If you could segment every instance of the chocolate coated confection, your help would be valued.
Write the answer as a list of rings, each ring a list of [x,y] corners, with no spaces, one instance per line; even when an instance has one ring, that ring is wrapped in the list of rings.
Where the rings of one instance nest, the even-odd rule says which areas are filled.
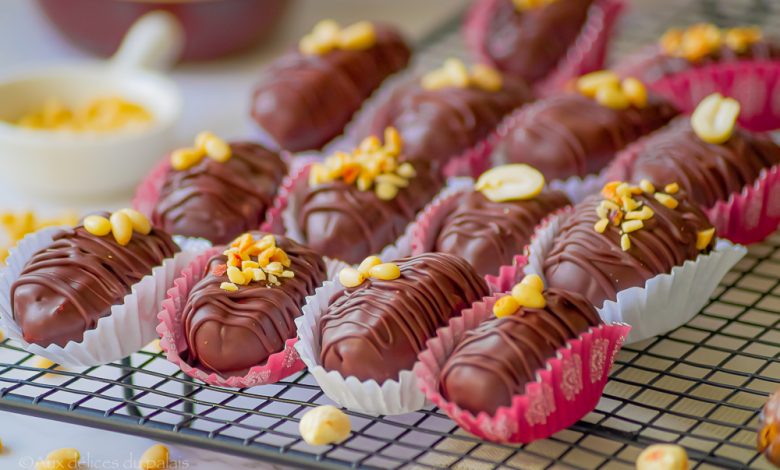
[[[133,233],[132,238],[126,246],[119,245],[111,235],[99,237],[88,232],[81,226],[71,229],[64,230],[54,235],[52,244],[36,253],[28,262],[11,290],[14,320],[20,325],[25,341],[45,347],[54,344],[64,347],[70,341],[81,342],[86,331],[96,328],[98,320],[110,314],[111,307],[122,303],[124,297],[131,292],[131,287],[151,273],[153,268],[161,265],[164,259],[171,257],[179,250],[169,235],[161,230],[155,228],[147,235]]]
[[[460,155],[487,137],[507,113],[533,99],[529,87],[522,81],[504,76],[501,91],[487,91],[477,87],[447,87],[428,91],[415,82],[400,87],[383,102],[370,114],[365,114],[356,124],[358,138],[381,134],[387,126],[395,127],[403,137],[405,158],[411,162],[424,161],[433,163],[435,169],[450,158]]]
[[[483,412],[493,415],[500,406],[511,406],[512,396],[525,393],[525,384],[535,381],[535,373],[544,367],[547,360],[555,357],[555,352],[570,340],[576,338],[590,327],[599,325],[601,321],[594,307],[581,295],[561,289],[549,289],[544,292],[546,306],[541,309],[525,308],[514,314],[485,321],[475,329],[466,333],[442,368],[440,379],[441,395],[462,408],[476,414]]]
[[[168,172],[157,203],[151,216],[153,224],[173,234],[194,237],[203,237],[217,244],[228,242],[243,232],[259,227],[287,170],[286,166],[279,156],[254,143],[230,143],[232,157],[222,164],[208,157],[186,170],[172,170]]]
[[[522,253],[523,248],[528,244],[536,226],[545,216],[571,203],[562,191],[546,190],[532,199],[502,202],[493,202],[478,191],[463,193],[451,212],[446,215],[435,240],[433,251],[456,254],[466,259],[480,275],[497,274],[499,267],[511,263],[515,255]]]
[[[281,285],[268,287],[267,281],[252,282],[231,293],[219,288],[227,279],[225,275],[218,276],[211,272],[214,266],[226,263],[226,256],[221,254],[212,257],[207,265],[205,276],[192,288],[183,310],[182,318],[187,346],[186,360],[189,364],[217,372],[224,376],[243,375],[250,367],[263,364],[271,354],[283,350],[286,340],[296,335],[294,319],[299,316],[305,297],[313,294],[326,278],[326,268],[321,256],[310,249],[282,236],[276,235],[276,246],[284,250],[291,261],[289,269],[294,272],[294,277],[281,279]],[[265,234],[253,232],[253,236],[258,240]]]
[[[521,77],[532,82],[545,78],[553,70],[575,41],[587,19],[589,9],[594,0],[556,0],[542,7],[519,11],[511,0],[498,0],[491,17],[485,25],[486,32],[482,46],[497,68],[512,75]]]
[[[400,189],[396,197],[390,200],[379,199],[373,191],[360,191],[355,184],[348,184],[341,180],[319,184],[313,187],[307,186],[296,196],[301,202],[297,220],[306,244],[323,255],[351,263],[358,263],[371,254],[377,254],[387,245],[394,242],[402,234],[409,223],[413,221],[415,216],[437,193],[442,184],[441,179],[432,172],[424,170],[424,164],[416,165],[417,176],[409,180],[409,186]]]
[[[454,255],[443,253],[428,253],[396,261],[402,277],[392,280],[368,279],[358,287],[345,290],[334,297],[320,323],[322,351],[321,364],[328,370],[336,370],[344,376],[354,376],[361,380],[373,379],[380,383],[398,378],[400,371],[411,369],[427,340],[452,317],[459,315],[461,310],[488,294],[488,287],[465,260]]]
[[[743,52],[738,52],[724,45],[715,52],[706,56],[695,62],[682,57],[664,54],[658,54],[640,64],[639,69],[633,68],[635,74],[638,74],[643,81],[651,83],[666,76],[673,75],[694,68],[720,63],[726,63],[749,59],[760,60],[780,60],[780,46],[769,40],[762,40],[749,45]]]
[[[513,163],[527,163],[542,172],[548,180],[563,179],[573,176],[583,177],[587,175],[597,173],[611,161],[617,152],[632,142],[669,122],[678,112],[673,106],[660,98],[651,96],[647,105],[642,108],[631,107],[621,110],[608,108],[587,97],[572,93],[549,98],[533,104],[523,112],[500,140],[492,156],[494,165]]]
[[[335,50],[322,55],[304,55],[296,50],[276,60],[265,72],[262,80],[255,90],[252,100],[252,117],[284,150],[297,151],[318,149],[342,132],[345,125],[367,97],[390,75],[405,67],[409,60],[411,52],[397,31],[389,26],[374,24],[376,33],[376,45],[364,50]]]
[[[622,252],[620,240],[620,227],[609,224],[604,233],[599,233],[593,228],[599,218],[595,210],[603,198],[599,195],[592,195],[576,206],[573,214],[562,226],[544,262],[543,268],[548,287],[566,289],[583,294],[598,308],[607,300],[616,300],[618,291],[637,286],[643,286],[647,280],[659,274],[669,273],[673,267],[681,265],[687,260],[694,260],[701,252],[696,248],[697,232],[712,228],[703,212],[681,192],[674,195],[680,204],[674,209],[669,209],[654,198],[645,194],[633,196],[638,202],[642,202],[654,212],[654,216],[644,221],[644,228],[630,233],[631,249]],[[714,245],[714,236],[709,246]]]
[[[694,200],[705,207],[713,206],[717,201],[727,200],[732,193],[741,191],[744,186],[751,184],[757,179],[761,170],[780,163],[780,148],[769,138],[760,134],[753,134],[742,129],[736,129],[728,141],[720,145],[707,143],[697,137],[690,125],[690,119],[681,117],[665,128],[649,136],[631,167],[628,179],[638,182],[642,179],[647,179],[661,187],[669,183],[676,182],[689,193]]]

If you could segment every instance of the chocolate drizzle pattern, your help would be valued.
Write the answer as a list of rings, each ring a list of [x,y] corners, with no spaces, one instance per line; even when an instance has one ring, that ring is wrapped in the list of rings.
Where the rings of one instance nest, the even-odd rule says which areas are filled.
[[[720,145],[707,143],[698,138],[691,127],[689,119],[681,117],[665,128],[649,136],[643,144],[630,169],[630,180],[636,182],[646,178],[659,187],[672,182],[677,182],[698,203],[705,207],[711,207],[718,201],[726,201],[732,193],[741,191],[744,186],[751,184],[757,179],[762,169],[780,164],[780,147],[769,138],[763,135],[751,133],[743,129],[736,129],[728,141]]]
[[[516,121],[510,126],[500,140],[492,156],[493,164],[526,163],[540,170],[547,179],[565,179],[572,176],[582,177],[599,172],[612,160],[616,153],[632,142],[668,123],[678,112],[671,104],[656,96],[650,96],[647,106],[640,108],[634,106],[621,110],[606,107],[587,97],[572,93],[545,99],[531,105],[518,114]]]
[[[390,75],[404,68],[408,63],[411,52],[397,31],[389,26],[374,24],[376,33],[376,45],[365,50],[335,50],[323,55],[304,55],[296,50],[276,60],[265,72],[253,95],[251,112],[253,119],[285,150],[296,151],[318,149],[342,132],[345,125],[367,97]]]
[[[395,261],[401,272],[401,278],[386,281],[370,278],[357,287],[346,290],[334,296],[320,322],[321,344],[321,363],[325,369],[338,371],[344,376],[354,376],[361,380],[375,380],[379,383],[398,378],[400,371],[410,369],[429,338],[452,317],[475,301],[487,295],[489,291],[485,281],[460,257],[443,253],[428,253]]]
[[[500,266],[511,263],[515,255],[522,253],[523,248],[529,243],[535,227],[545,217],[556,210],[571,203],[562,191],[546,190],[532,199],[503,202],[492,202],[479,191],[472,191],[461,194],[451,212],[443,216],[444,220],[438,231],[432,251],[452,253],[463,257],[475,268],[479,275],[496,274]]]
[[[696,247],[698,231],[710,229],[711,225],[702,211],[682,191],[674,195],[680,204],[674,209],[670,209],[646,194],[635,195],[635,199],[652,209],[654,216],[644,221],[644,228],[631,233],[631,248],[625,252],[621,248],[619,226],[608,225],[604,233],[598,233],[593,227],[599,219],[596,209],[602,199],[600,195],[592,195],[577,205],[572,215],[564,223],[544,261],[543,270],[548,287],[566,289],[582,294],[598,308],[607,300],[616,300],[618,292],[627,288],[644,285],[647,280],[659,274],[670,273],[672,268],[697,257],[700,252]],[[714,237],[707,246],[711,248],[715,241]]]
[[[372,191],[361,191],[353,184],[348,184],[341,180],[311,186],[306,185],[296,196],[301,202],[297,220],[306,244],[322,254],[351,263],[358,263],[369,255],[378,253],[387,245],[393,242],[400,236],[419,210],[434,197],[443,183],[440,177],[425,168],[424,164],[416,164],[415,168],[417,175],[409,180],[409,186],[401,189],[392,200],[382,200]]]
[[[554,357],[557,350],[590,328],[599,325],[601,321],[595,309],[583,296],[561,289],[549,289],[544,292],[547,303],[543,309],[523,308],[517,313],[501,318],[490,318],[465,335],[441,370],[440,385],[442,395],[462,408],[476,414],[483,412],[493,415],[500,406],[511,406],[512,396],[525,394],[525,384],[534,381],[536,372],[545,366],[546,361]]]
[[[511,0],[499,0],[486,27],[484,49],[498,68],[507,73],[533,82],[543,79],[554,69],[581,32],[588,16],[588,11],[594,0],[557,0],[541,7],[518,11]]]
[[[54,235],[52,244],[38,252],[30,259],[11,289],[14,319],[20,325],[25,341],[45,347],[54,344],[63,347],[70,341],[81,342],[86,331],[96,328],[98,320],[110,314],[111,307],[122,303],[123,298],[131,292],[131,287],[151,273],[153,268],[161,265],[164,259],[171,257],[179,250],[170,236],[162,230],[154,229],[146,236],[136,232],[126,246],[119,245],[111,235],[99,237],[91,234],[80,225],[72,229],[62,230]]]
[[[415,82],[400,87],[392,93],[370,114],[366,113],[355,123],[357,139],[372,135],[381,135],[385,128],[391,126],[396,128],[403,138],[405,159],[415,164],[420,161],[429,162],[436,170],[449,159],[458,156],[484,139],[492,132],[506,114],[533,99],[530,89],[523,81],[504,76],[501,91],[489,91],[476,87],[447,87],[428,91]]]
[[[224,163],[206,157],[193,166],[181,171],[170,170],[167,174],[157,203],[151,215],[152,223],[173,234],[205,238],[215,243],[226,243],[245,231],[257,228],[261,223],[287,170],[286,165],[278,155],[254,143],[236,142],[230,144],[232,157]]]
[[[221,254],[210,258],[203,278],[192,289],[183,309],[182,318],[187,346],[185,357],[189,364],[217,372],[224,376],[242,375],[253,366],[263,364],[271,354],[282,351],[286,340],[296,335],[294,319],[300,316],[305,297],[313,294],[315,289],[326,279],[326,269],[322,257],[310,249],[282,236],[276,235],[276,242],[289,256],[294,277],[282,279],[279,286],[271,286],[265,281],[253,282],[233,292],[222,290],[219,285],[227,280],[226,275],[216,275],[211,271],[215,266],[226,263],[227,258]],[[265,234],[253,232],[253,236],[258,239]]]

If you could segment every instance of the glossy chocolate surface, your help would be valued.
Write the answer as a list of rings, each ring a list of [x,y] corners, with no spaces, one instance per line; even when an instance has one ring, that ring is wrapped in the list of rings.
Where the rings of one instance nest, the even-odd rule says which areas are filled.
[[[515,314],[500,318],[493,317],[466,334],[442,368],[440,379],[441,392],[444,397],[476,415],[481,411],[493,415],[499,407],[511,405],[512,397],[525,393],[525,384],[535,381],[535,372],[545,367],[546,361],[555,357],[555,352],[569,341],[576,338],[590,327],[599,325],[601,321],[594,307],[582,295],[555,288],[544,291],[547,304],[543,309],[523,308]]]
[[[160,193],[159,199],[151,215],[152,223],[173,234],[194,237],[203,237],[217,244],[227,243],[242,233],[259,227],[287,170],[286,165],[278,155],[257,144],[245,142],[231,142],[232,157],[223,164],[207,157],[193,166],[183,171],[169,170]]]
[[[557,0],[541,7],[520,11],[516,8],[511,0],[499,0],[496,4],[490,19],[485,25],[487,29],[484,39],[483,48],[499,70],[534,82],[544,78],[553,71],[580,34],[588,16],[588,11],[594,0]]]
[[[341,133],[346,124],[361,106],[363,101],[390,75],[405,67],[412,53],[397,30],[386,25],[375,24],[377,41],[374,46],[364,50],[335,50],[323,55],[304,55],[296,49],[278,59],[264,71],[263,77],[255,89],[252,99],[251,116],[282,148],[294,152],[319,148]]]
[[[392,280],[369,279],[357,287],[346,290],[334,296],[320,322],[321,342],[321,363],[326,369],[339,371],[343,376],[354,376],[361,380],[375,379],[380,384],[387,380],[397,379],[401,371],[411,369],[419,353],[438,327],[444,326],[451,317],[459,315],[461,310],[488,294],[488,287],[465,260],[453,255],[441,253],[428,253],[396,261],[402,277]]]
[[[409,223],[413,221],[418,211],[437,194],[443,183],[440,177],[425,169],[425,164],[419,164],[415,167],[418,175],[410,179],[408,187],[400,188],[396,197],[390,200],[381,200],[372,190],[360,191],[355,184],[348,184],[340,180],[311,187],[307,184],[295,197],[301,201],[297,220],[306,244],[319,253],[354,264],[373,254],[377,254],[387,245],[394,242],[402,234]]]
[[[780,147],[766,135],[754,134],[742,129],[736,129],[729,140],[722,144],[713,144],[707,143],[698,138],[691,127],[689,117],[680,117],[669,126],[653,134],[647,138],[631,167],[628,179],[635,182],[646,179],[661,187],[669,183],[676,182],[689,193],[695,201],[705,207],[711,207],[718,201],[728,200],[729,196],[755,181],[763,169],[780,164]]]
[[[657,97],[651,96],[648,105],[642,108],[632,107],[622,110],[616,110],[601,105],[591,99],[574,93],[544,99],[531,105],[521,113],[500,140],[492,156],[493,164],[526,163],[540,170],[548,180],[563,179],[573,176],[581,177],[599,172],[612,160],[617,152],[636,140],[668,123],[678,112],[671,104]]]
[[[628,251],[622,251],[620,241],[620,226],[609,225],[604,233],[599,233],[593,228],[599,218],[595,210],[603,198],[599,195],[592,195],[576,206],[574,213],[563,224],[544,262],[543,268],[548,287],[566,289],[582,294],[598,308],[607,300],[615,300],[619,291],[636,286],[643,286],[647,280],[659,274],[669,273],[673,267],[681,265],[687,260],[694,260],[700,253],[696,246],[697,232],[712,227],[699,207],[683,194],[679,193],[673,196],[680,202],[676,209],[670,209],[658,202],[654,197],[643,194],[634,197],[654,211],[655,215],[644,222],[644,228],[630,233],[631,247]],[[714,236],[709,246],[714,246]]]
[[[535,228],[547,215],[571,203],[562,191],[546,190],[537,196],[528,200],[493,202],[478,191],[467,192],[458,197],[458,203],[453,206],[453,210],[446,215],[438,231],[432,251],[452,253],[463,257],[475,268],[479,275],[497,274],[500,266],[511,264],[515,255],[522,254],[524,247],[529,243]]]
[[[96,328],[98,320],[110,314],[111,307],[122,303],[124,297],[131,292],[131,287],[151,273],[153,268],[161,265],[164,259],[172,257],[178,249],[169,235],[162,230],[154,229],[146,236],[135,232],[127,246],[119,245],[111,235],[99,237],[91,234],[80,225],[75,228],[61,231],[54,235],[52,244],[36,253],[29,261],[11,289],[14,318],[21,328],[25,341],[45,347],[54,344],[64,347],[70,341],[81,342],[86,331]]]
[[[294,277],[280,279],[281,285],[269,287],[266,281],[253,282],[240,288],[235,292],[228,292],[220,288],[220,284],[228,280],[226,275],[216,275],[211,271],[216,265],[226,264],[226,256],[219,254],[210,259],[203,277],[191,290],[183,310],[182,319],[187,346],[186,361],[191,365],[217,372],[224,376],[243,375],[250,367],[263,364],[271,354],[282,351],[286,340],[296,335],[294,319],[300,316],[305,297],[313,294],[326,278],[326,269],[322,257],[310,249],[282,236],[276,235],[276,246],[283,249],[289,256]],[[254,239],[259,239],[266,234],[253,232]]]
[[[356,125],[356,137],[360,139],[373,135],[381,135],[386,127],[393,126],[398,130],[404,140],[404,155],[408,161],[423,161],[431,163],[435,169],[440,169],[450,158],[459,156],[489,136],[505,115],[514,109],[530,101],[532,97],[529,87],[522,81],[504,77],[502,90],[488,91],[472,86],[463,88],[449,87],[433,90],[424,89],[417,83],[410,83],[400,87],[388,96],[373,113],[363,115]]]

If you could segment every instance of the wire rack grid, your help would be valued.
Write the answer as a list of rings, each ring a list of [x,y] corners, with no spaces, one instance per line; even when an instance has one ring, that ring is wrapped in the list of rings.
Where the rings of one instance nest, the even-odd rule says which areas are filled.
[[[780,231],[763,243],[749,247],[749,254],[726,276],[708,305],[688,324],[668,334],[625,347],[618,357],[603,397],[596,410],[569,429],[528,445],[494,445],[467,434],[435,408],[399,416],[372,417],[349,411],[354,433],[341,445],[314,447],[302,442],[297,430],[301,415],[312,406],[330,403],[309,374],[302,372],[276,384],[239,390],[208,386],[190,380],[151,346],[118,363],[79,369],[40,368],[37,359],[9,340],[0,342],[0,409],[221,451],[296,468],[507,468],[530,469],[563,468],[633,468],[635,459],[644,447],[655,442],[675,442],[687,447],[693,468],[772,468],[754,448],[758,411],[780,379]],[[780,2],[765,0],[658,0],[640,5],[624,20],[614,53],[619,57],[656,38],[668,26],[704,20],[721,24],[756,23],[777,34],[780,29]],[[454,23],[434,36],[417,61],[420,68],[463,50]]]

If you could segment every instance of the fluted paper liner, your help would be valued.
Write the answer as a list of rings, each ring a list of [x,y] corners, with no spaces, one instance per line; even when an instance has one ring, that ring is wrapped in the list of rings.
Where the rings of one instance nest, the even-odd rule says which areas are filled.
[[[183,251],[171,258],[165,259],[161,265],[152,269],[151,273],[132,286],[129,294],[124,297],[122,303],[112,306],[110,314],[99,319],[94,329],[86,331],[81,342],[70,341],[65,347],[54,345],[44,347],[24,341],[21,328],[13,318],[11,288],[30,259],[38,252],[51,244],[56,233],[65,227],[50,227],[28,235],[10,250],[7,266],[0,275],[0,322],[8,337],[18,341],[29,352],[46,358],[60,365],[71,367],[95,366],[122,359],[141,349],[155,338],[156,315],[167,290],[181,271],[193,257],[193,252]]]
[[[463,429],[483,439],[500,443],[527,443],[546,438],[559,431],[569,427],[595,408],[602,394],[616,355],[631,328],[623,324],[602,325],[591,328],[556,351],[556,355],[546,361],[545,368],[536,371],[536,380],[525,385],[524,394],[514,395],[510,406],[501,407],[492,415],[485,412],[475,414],[447,400],[440,392],[440,377],[442,369],[456,347],[464,338],[466,333],[492,317],[492,308],[498,297],[487,297],[475,303],[458,317],[452,318],[447,326],[438,330],[436,336],[427,342],[427,349],[420,353],[414,371],[420,388],[429,400],[435,404]]]
[[[647,280],[643,287],[631,287],[618,292],[616,301],[608,300],[597,310],[605,323],[624,323],[633,327],[625,343],[633,343],[665,333],[687,323],[706,305],[724,275],[748,252],[744,246],[733,244],[727,240],[717,238],[714,250],[707,254],[701,254],[694,260],[687,260],[682,265],[673,267],[671,272],[657,275]],[[543,263],[551,249],[555,238],[559,233],[565,219],[571,216],[574,209],[570,208],[550,217],[539,229],[536,237],[529,246],[528,263],[525,269],[525,274],[539,274],[546,283],[543,270]]]
[[[225,247],[214,247],[198,255],[182,272],[168,292],[157,318],[159,322],[157,332],[161,338],[160,345],[169,361],[175,364],[187,375],[208,384],[217,386],[242,388],[274,383],[303,369],[304,365],[300,360],[297,352],[294,347],[297,337],[287,339],[283,350],[270,355],[264,364],[253,366],[244,375],[225,377],[218,373],[190,365],[182,356],[188,348],[182,320],[183,311],[192,288],[203,278],[209,259],[223,251]]]
[[[344,289],[337,280],[325,282],[307,301],[303,309],[303,315],[295,320],[298,330],[299,340],[295,347],[306,366],[326,395],[341,406],[350,410],[372,415],[393,415],[402,414],[418,410],[426,405],[426,398],[417,386],[417,380],[412,370],[401,371],[398,380],[388,380],[381,384],[374,380],[362,381],[353,376],[345,377],[337,371],[328,371],[320,363],[321,344],[320,339],[320,323],[322,315],[326,312],[332,297]]]
[[[766,131],[780,129],[780,61],[752,61],[748,60],[703,66],[667,76],[653,83],[650,88],[657,93],[668,98],[680,109],[690,114],[706,96],[716,92],[737,99],[741,106],[738,122],[744,127],[753,131]]]
[[[615,23],[624,8],[624,3],[619,0],[597,0],[591,7],[581,31],[564,56],[549,75],[535,85],[538,92],[544,96],[556,93],[565,87],[568,81],[583,74],[603,68],[609,43]],[[478,62],[495,65],[485,49],[485,36],[489,29],[490,21],[500,0],[481,0],[474,3],[467,16],[464,28],[466,44]]]
[[[308,176],[312,164],[308,164],[284,180],[281,188],[272,206],[267,213],[266,222],[262,225],[261,230],[278,234],[283,234],[300,243],[306,244],[304,238],[297,221],[297,216],[300,212],[300,203],[295,196],[300,193],[308,182]],[[412,233],[414,229],[416,218],[409,222],[401,235],[392,243],[384,247],[378,255],[383,260],[391,260],[405,257],[411,254]],[[467,183],[463,178],[451,178],[449,184],[445,186],[433,200],[443,196]]]

